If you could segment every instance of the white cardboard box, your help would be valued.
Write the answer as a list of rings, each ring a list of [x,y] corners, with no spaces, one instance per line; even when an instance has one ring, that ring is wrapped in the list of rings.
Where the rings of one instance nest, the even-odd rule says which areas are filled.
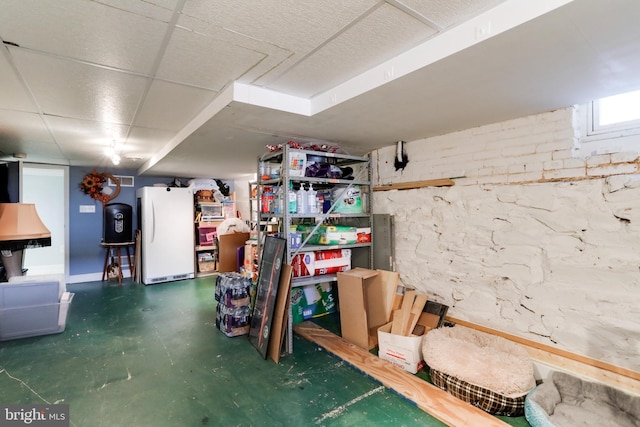
[[[406,336],[391,334],[392,321],[378,328],[378,343],[379,349],[378,356],[383,359],[387,360],[409,372],[414,374],[418,372],[423,362],[422,351],[422,339],[424,335],[418,336]]]

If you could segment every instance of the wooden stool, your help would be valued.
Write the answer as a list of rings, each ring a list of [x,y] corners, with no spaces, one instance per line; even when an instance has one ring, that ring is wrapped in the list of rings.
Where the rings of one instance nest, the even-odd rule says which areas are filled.
[[[129,248],[135,246],[135,242],[126,242],[122,243],[101,243],[102,247],[106,248],[106,251],[104,264],[102,278],[103,282],[108,275],[107,269],[108,265],[109,257],[113,248],[115,248],[116,252],[116,256],[118,260],[119,269],[118,274],[118,283],[121,284],[123,276],[122,273],[122,269],[120,265],[121,255],[121,249],[125,248],[127,256],[130,273],[131,277],[134,278],[134,266],[132,263],[131,256]]]

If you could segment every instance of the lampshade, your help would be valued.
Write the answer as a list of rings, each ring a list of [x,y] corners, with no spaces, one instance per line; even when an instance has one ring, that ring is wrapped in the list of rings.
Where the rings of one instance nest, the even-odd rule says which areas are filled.
[[[42,222],[37,213],[34,204],[14,203],[0,203],[0,250],[19,250],[27,248],[31,248],[47,246],[51,246],[51,233]]]

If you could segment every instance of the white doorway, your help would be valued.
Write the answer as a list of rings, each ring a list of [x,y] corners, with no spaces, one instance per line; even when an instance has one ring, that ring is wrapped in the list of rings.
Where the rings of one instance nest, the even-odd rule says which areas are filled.
[[[47,165],[24,163],[21,169],[21,203],[34,203],[37,211],[44,224],[51,232],[51,247],[25,249],[24,254],[23,268],[27,269],[27,275],[50,274],[63,274],[67,279],[68,265],[68,258],[67,254],[68,240],[67,224],[68,220],[68,178],[69,168],[65,166]]]

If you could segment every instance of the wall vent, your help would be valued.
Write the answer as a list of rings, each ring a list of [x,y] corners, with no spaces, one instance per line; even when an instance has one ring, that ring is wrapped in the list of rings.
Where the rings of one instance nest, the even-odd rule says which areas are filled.
[[[134,177],[132,176],[126,176],[114,175],[114,177],[118,179],[121,187],[134,187]],[[108,181],[107,185],[115,187],[116,186],[114,182],[109,178],[108,177]]]

